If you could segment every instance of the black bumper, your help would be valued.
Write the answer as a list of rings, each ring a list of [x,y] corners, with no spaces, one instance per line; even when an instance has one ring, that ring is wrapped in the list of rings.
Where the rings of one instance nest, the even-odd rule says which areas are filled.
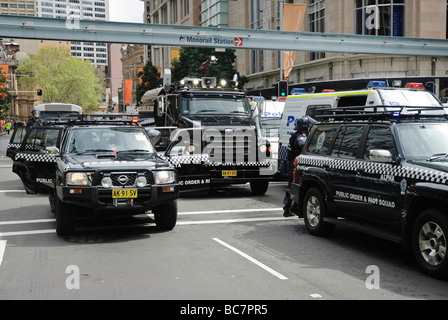
[[[57,186],[56,191],[58,198],[64,203],[90,209],[96,214],[109,214],[116,213],[132,215],[150,210],[153,208],[175,200],[179,197],[179,184],[168,184],[166,185],[155,185],[143,188],[123,188],[126,189],[137,189],[138,194],[137,198],[121,199],[114,200],[112,196],[112,188],[108,189],[97,187],[91,187]]]

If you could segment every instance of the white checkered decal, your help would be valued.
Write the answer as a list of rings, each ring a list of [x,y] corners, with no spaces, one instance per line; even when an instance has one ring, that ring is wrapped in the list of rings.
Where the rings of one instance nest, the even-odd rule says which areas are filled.
[[[402,178],[407,178],[438,183],[447,184],[448,180],[448,173],[444,173],[440,171],[422,168],[410,167],[405,167],[398,165],[366,161],[345,159],[337,159],[320,156],[299,155],[297,164],[307,166],[315,166],[319,167],[326,166],[331,169],[350,171],[354,171],[361,169],[370,174],[380,174],[389,175]]]

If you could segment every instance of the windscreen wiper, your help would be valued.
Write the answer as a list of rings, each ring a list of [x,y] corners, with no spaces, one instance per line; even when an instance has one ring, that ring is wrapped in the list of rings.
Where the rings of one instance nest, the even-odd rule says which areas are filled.
[[[148,153],[152,152],[150,150],[142,149],[131,149],[129,150],[122,150],[117,152],[117,154],[122,153]]]
[[[448,158],[448,153],[437,153],[439,154],[435,154],[430,157],[432,158],[425,160],[431,162],[440,160],[444,160]]]
[[[108,149],[88,149],[88,150],[76,152],[76,154],[85,154],[99,152],[109,152],[113,153],[115,151]]]

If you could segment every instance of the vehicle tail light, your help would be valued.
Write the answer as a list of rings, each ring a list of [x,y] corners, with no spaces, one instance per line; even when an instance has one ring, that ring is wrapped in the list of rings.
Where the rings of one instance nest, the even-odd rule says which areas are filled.
[[[292,180],[292,182],[296,182],[296,171],[298,159],[297,156],[294,160],[293,165]]]

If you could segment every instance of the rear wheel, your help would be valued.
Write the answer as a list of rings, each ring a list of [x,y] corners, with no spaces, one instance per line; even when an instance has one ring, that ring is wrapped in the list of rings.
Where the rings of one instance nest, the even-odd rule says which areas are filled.
[[[328,235],[334,231],[335,225],[327,222],[323,222],[323,218],[327,215],[327,211],[324,198],[321,193],[317,188],[310,188],[307,192],[304,199],[303,208],[304,221],[307,228],[310,234],[318,236],[323,236]]]
[[[172,230],[175,226],[177,222],[177,211],[178,213],[177,204],[177,200],[173,201],[153,209],[154,217],[157,228],[161,230]]]
[[[76,207],[71,205],[64,204],[58,197],[56,194],[54,197],[54,202],[56,222],[56,231],[59,236],[64,236],[72,234],[75,232],[76,224]]]
[[[251,181],[250,183],[250,187],[254,195],[264,195],[266,192],[269,186],[269,181],[267,180],[258,180],[254,181]]]
[[[448,278],[448,260],[447,251],[448,229],[448,217],[437,209],[427,209],[416,219],[413,229],[411,241],[414,257],[424,272],[431,276],[438,278]]]

